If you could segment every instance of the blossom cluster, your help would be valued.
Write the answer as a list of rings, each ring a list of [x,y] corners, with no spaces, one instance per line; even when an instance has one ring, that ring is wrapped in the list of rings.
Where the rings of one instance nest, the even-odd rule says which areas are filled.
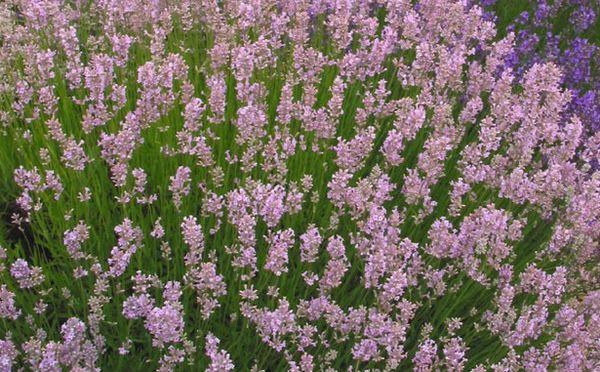
[[[600,6],[596,0],[562,0],[550,2],[544,0],[527,2],[529,6],[527,10],[523,10],[506,29],[516,34],[515,48],[505,61],[506,66],[514,69],[517,77],[523,76],[524,72],[536,63],[551,61],[562,67],[562,85],[572,92],[571,103],[566,107],[564,120],[568,120],[568,116],[575,114],[582,120],[585,128],[593,134],[600,130],[600,81],[597,61],[600,56],[600,49],[590,33],[599,28],[598,18]],[[489,10],[487,17],[494,17],[491,7],[496,1],[485,0],[480,2],[484,8]],[[568,18],[567,26],[557,26],[555,20],[558,16]]]
[[[541,1],[501,30],[493,1],[441,0],[198,0],[8,0],[0,4],[0,188],[0,289],[0,371],[25,370],[55,371],[142,370],[274,371],[361,370],[590,371],[600,369],[600,131],[598,53],[597,41],[552,29],[551,19],[568,14],[569,26],[582,35],[597,25],[598,6],[592,1]]]

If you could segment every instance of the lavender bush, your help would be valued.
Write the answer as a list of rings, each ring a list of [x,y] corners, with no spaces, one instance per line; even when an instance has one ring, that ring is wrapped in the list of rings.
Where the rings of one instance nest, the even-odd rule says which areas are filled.
[[[600,193],[598,111],[597,38],[580,36],[596,24],[597,4],[539,3],[532,12],[510,21],[493,1],[407,0],[370,1],[10,0],[0,4],[0,171],[2,175],[0,206],[0,371],[192,370],[311,371],[365,370],[592,371],[600,369]],[[578,34],[570,39],[547,31],[543,48],[537,48],[540,31],[566,14]]]
[[[562,68],[562,86],[572,91],[572,99],[565,112],[563,121],[567,121],[571,115],[577,115],[590,135],[597,133],[600,128],[600,75],[598,71],[600,66],[596,61],[600,60],[600,51],[596,42],[600,39],[600,22],[598,22],[598,14],[600,7],[598,0],[558,0],[551,3],[544,1],[523,2],[519,4],[523,9],[505,30],[516,32],[515,48],[507,60],[507,66],[513,68],[518,78],[534,64],[546,61],[554,62]],[[490,19],[495,17],[493,5],[499,10],[512,9],[504,4],[488,0],[480,2]]]

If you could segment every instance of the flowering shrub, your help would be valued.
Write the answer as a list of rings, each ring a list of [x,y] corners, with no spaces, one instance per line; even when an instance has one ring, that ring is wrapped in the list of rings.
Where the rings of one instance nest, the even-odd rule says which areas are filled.
[[[584,94],[577,87],[592,80],[592,69],[582,74],[569,62],[574,52],[522,61],[523,34],[497,29],[493,16],[471,2],[443,0],[333,1],[99,0],[95,1],[11,0],[0,4],[0,55],[2,210],[4,222],[0,231],[0,370],[73,370],[317,370],[550,370],[589,371],[600,368],[600,245],[600,173],[596,170],[600,142],[595,119],[574,108]],[[580,6],[569,18],[582,30],[589,28],[597,11]],[[572,48],[590,48],[594,42],[574,40]]]
[[[535,63],[551,61],[562,67],[562,85],[572,91],[572,98],[563,115],[564,121],[574,114],[578,116],[587,130],[594,134],[600,129],[600,75],[598,71],[599,66],[596,62],[600,56],[600,50],[597,44],[599,29],[598,16],[600,4],[597,0],[559,0],[551,3],[544,1],[521,2],[522,11],[507,28],[508,31],[514,31],[516,35],[515,47],[506,61],[507,66],[515,69],[516,75],[520,76]],[[485,0],[480,3],[488,10],[487,17],[493,17],[492,6],[497,0]]]

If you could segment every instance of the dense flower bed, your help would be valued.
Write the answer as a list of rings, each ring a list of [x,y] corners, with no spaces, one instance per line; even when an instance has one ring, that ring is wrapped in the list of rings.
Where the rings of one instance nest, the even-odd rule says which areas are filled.
[[[0,263],[0,371],[179,370],[327,371],[356,370],[590,371],[600,369],[600,175],[598,171],[600,102],[597,1],[518,2],[427,0],[304,1],[134,0],[9,0],[0,4]]]

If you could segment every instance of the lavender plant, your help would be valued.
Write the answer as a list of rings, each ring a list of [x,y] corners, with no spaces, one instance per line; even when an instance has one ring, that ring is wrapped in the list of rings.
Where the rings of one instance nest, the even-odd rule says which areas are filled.
[[[562,67],[562,86],[569,89],[573,94],[564,116],[565,122],[573,114],[579,117],[589,135],[595,135],[600,128],[600,84],[597,61],[600,57],[597,41],[600,36],[598,18],[600,3],[596,0],[561,0],[549,3],[545,1],[521,2],[521,11],[505,29],[516,32],[516,47],[507,60],[507,65],[513,68],[518,78],[534,64],[544,61],[551,61]],[[511,8],[495,1],[482,1],[481,5],[488,10],[487,18],[494,18],[494,4],[498,11]]]
[[[568,50],[553,57],[513,63],[524,47],[522,34],[497,28],[493,16],[468,1],[435,0],[337,1],[98,0],[94,1],[10,0],[0,4],[0,99],[0,171],[2,175],[0,249],[0,370],[81,371],[111,370],[306,371],[368,370],[591,371],[600,368],[600,288],[598,268],[600,228],[600,175],[596,169],[600,138],[574,102],[583,97],[576,87],[598,78],[595,72],[577,73]],[[571,17],[579,27],[590,26],[590,14],[582,10]],[[573,41],[597,49],[594,41]]]

